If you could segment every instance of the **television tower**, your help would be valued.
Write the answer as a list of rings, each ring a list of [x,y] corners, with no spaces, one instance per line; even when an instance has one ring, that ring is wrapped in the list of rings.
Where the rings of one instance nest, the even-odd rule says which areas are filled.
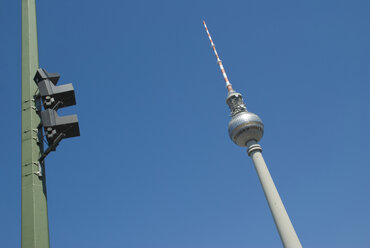
[[[222,63],[219,57],[214,44],[204,20],[203,23],[216,56],[219,67],[225,80],[228,93],[226,100],[231,112],[231,119],[228,126],[229,135],[233,142],[239,146],[243,147],[247,147],[247,154],[251,157],[255,167],[270,209],[284,247],[287,248],[298,248],[302,247],[300,242],[276,188],[262,155],[262,149],[258,142],[262,137],[264,132],[264,126],[261,119],[255,114],[248,111],[244,102],[241,94],[233,90],[232,86],[229,81]]]

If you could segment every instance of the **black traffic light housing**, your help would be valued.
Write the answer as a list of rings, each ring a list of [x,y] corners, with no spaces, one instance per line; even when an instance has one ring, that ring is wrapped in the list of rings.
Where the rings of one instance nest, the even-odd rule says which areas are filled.
[[[72,84],[68,84],[57,86],[56,85],[60,77],[59,73],[49,73],[43,69],[38,69],[34,78],[34,80],[39,88],[40,94],[42,98],[44,107],[45,109],[50,108],[55,108],[56,104],[60,104],[56,107],[59,108],[75,105],[76,103],[74,91]]]
[[[56,139],[59,134],[63,133],[65,138],[80,136],[79,129],[78,120],[77,115],[62,116],[58,116],[57,111],[52,109],[47,109],[41,112],[42,125],[43,125],[48,143],[50,144]]]
[[[59,73],[49,73],[44,69],[41,68],[37,70],[34,80],[38,87],[43,103],[44,109],[41,113],[42,127],[43,125],[45,133],[49,146],[49,147],[43,155],[42,158],[43,160],[49,152],[55,149],[61,140],[60,139],[80,136],[78,120],[77,115],[61,116],[57,115],[57,109],[65,107],[75,105],[76,103],[74,90],[72,84],[68,84],[57,86],[56,85],[60,77]]]

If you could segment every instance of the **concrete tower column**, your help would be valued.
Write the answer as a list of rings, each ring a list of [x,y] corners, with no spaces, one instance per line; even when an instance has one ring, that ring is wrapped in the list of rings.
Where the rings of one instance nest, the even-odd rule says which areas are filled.
[[[285,248],[301,248],[302,246],[300,242],[292,224],[285,208],[277,190],[262,155],[262,149],[260,145],[254,140],[247,141],[247,153],[252,159],[258,175],[260,181],[272,215],[276,226],[278,230],[281,240]]]

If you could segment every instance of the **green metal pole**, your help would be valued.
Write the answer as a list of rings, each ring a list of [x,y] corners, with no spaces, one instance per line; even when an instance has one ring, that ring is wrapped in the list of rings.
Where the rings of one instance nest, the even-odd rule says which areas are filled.
[[[22,172],[22,207],[21,240],[22,248],[49,248],[49,232],[48,227],[47,204],[44,164],[39,165],[39,159],[43,152],[42,135],[40,124],[40,116],[41,104],[37,87],[33,80],[33,78],[39,66],[38,61],[37,27],[36,24],[36,5],[35,0],[22,0],[22,156],[21,160]]]

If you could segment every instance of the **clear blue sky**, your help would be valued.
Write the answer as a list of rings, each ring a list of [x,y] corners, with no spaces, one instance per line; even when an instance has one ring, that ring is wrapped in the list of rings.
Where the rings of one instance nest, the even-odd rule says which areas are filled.
[[[233,87],[244,95],[249,110],[258,114],[265,123],[265,135],[261,141],[263,154],[303,246],[317,248],[370,247],[370,166],[369,162],[370,114],[370,1],[295,1],[114,1],[54,1],[38,0],[37,7],[40,66],[61,74],[60,83],[74,83],[78,106],[62,110],[63,114],[78,113],[81,137],[66,140],[46,159],[50,236],[52,248],[110,247],[151,248],[207,248],[282,247],[253,165],[245,150],[233,144],[226,133],[229,114],[225,101],[226,93],[223,80],[202,24],[205,18]],[[2,135],[0,145],[2,155],[0,189],[0,242],[2,247],[20,247],[21,197],[21,0],[0,2],[0,25],[2,32],[0,41],[2,101],[0,106]]]

